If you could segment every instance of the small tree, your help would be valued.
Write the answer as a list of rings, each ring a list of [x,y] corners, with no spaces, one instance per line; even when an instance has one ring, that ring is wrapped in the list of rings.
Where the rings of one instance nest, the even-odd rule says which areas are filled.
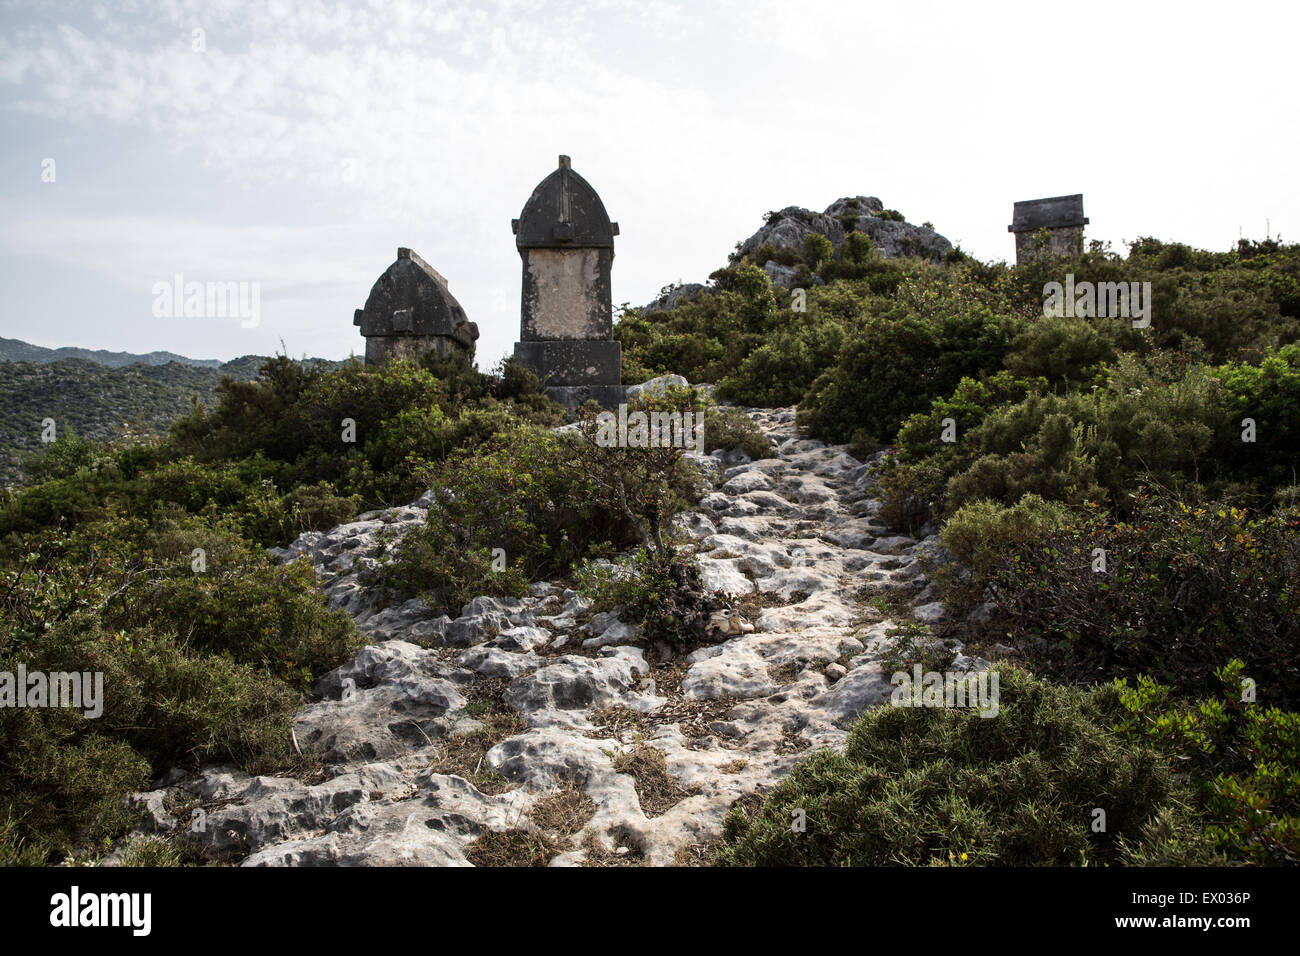
[[[604,411],[590,401],[579,413],[575,449],[583,468],[594,484],[597,503],[621,511],[633,523],[645,548],[658,559],[671,564],[672,551],[664,533],[674,517],[699,491],[701,472],[687,459],[687,452],[702,435],[704,410],[707,402],[703,395],[690,387],[670,387],[655,395],[639,396],[625,406],[625,414]],[[644,416],[645,428],[640,430],[640,416]],[[664,435],[664,422],[669,423],[668,434]]]
[[[811,232],[804,237],[803,246],[803,257],[808,266],[815,271],[824,263],[830,261],[834,253],[834,247],[829,238],[819,233]]]
[[[677,387],[637,398],[615,413],[603,411],[590,403],[580,412],[577,434],[573,439],[580,467],[594,485],[594,504],[622,512],[636,529],[642,545],[614,574],[589,576],[583,589],[595,594],[598,606],[619,606],[621,619],[639,625],[647,639],[681,647],[706,639],[710,615],[727,605],[703,586],[694,556],[677,548],[670,533],[673,518],[701,491],[702,474],[687,457],[691,447],[704,451],[703,418],[709,400],[690,387]]]

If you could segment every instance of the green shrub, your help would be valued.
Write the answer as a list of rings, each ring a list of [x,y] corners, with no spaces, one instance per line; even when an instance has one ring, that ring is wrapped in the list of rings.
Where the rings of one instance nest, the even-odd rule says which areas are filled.
[[[172,428],[172,443],[199,463],[262,460],[269,464],[262,476],[282,490],[325,482],[342,492],[343,499],[357,494],[365,503],[382,506],[406,503],[418,496],[420,471],[462,447],[471,447],[524,421],[555,422],[557,408],[536,391],[536,382],[514,366],[504,370],[501,379],[485,376],[457,362],[429,354],[418,362],[402,361],[379,367],[352,362],[331,373],[305,368],[282,357],[267,363],[256,382],[222,381],[216,406],[210,413],[200,408]],[[192,500],[229,486],[211,486],[223,474],[185,492]],[[491,393],[518,396],[502,403]]]
[[[120,865],[126,867],[177,867],[183,864],[182,854],[177,846],[158,836],[149,835],[132,837],[123,849]]]
[[[92,719],[70,708],[0,708],[0,747],[7,771],[0,777],[0,818],[13,824],[0,837],[0,859],[46,862],[49,855],[91,848],[130,826],[134,819],[122,804],[128,793],[146,788],[149,780],[173,765],[191,768],[202,762],[231,762],[254,774],[286,768],[291,762],[289,731],[293,714],[303,698],[280,681],[223,657],[196,653],[171,635],[144,630],[108,631],[82,618],[27,640],[20,648],[0,654],[0,670],[14,671],[20,662],[30,671],[102,672],[104,699],[102,716]]]
[[[1059,530],[1069,522],[1069,511],[1058,503],[1045,501],[1037,495],[1026,494],[1011,508],[986,500],[978,500],[966,504],[947,519],[941,532],[941,540],[955,558],[973,573],[979,591],[995,569],[1001,568],[1018,548],[1035,545],[1046,533]]]
[[[829,261],[834,254],[834,247],[830,239],[820,233],[810,232],[804,237],[802,259],[815,272],[823,262]]]
[[[1125,712],[1118,728],[1133,738],[1146,740],[1163,752],[1178,771],[1190,774],[1210,822],[1205,833],[1230,860],[1272,865],[1300,863],[1300,714],[1243,699],[1244,662],[1234,659],[1214,672],[1217,693],[1197,701],[1172,700],[1168,689],[1143,676],[1131,688],[1125,679],[1117,682]]]
[[[1099,513],[1016,545],[1006,563],[992,572],[991,583],[1001,614],[992,627],[1004,642],[1018,645],[1034,664],[1066,679],[1092,680],[1145,675],[1182,693],[1196,694],[1212,671],[1235,658],[1245,661],[1246,673],[1259,684],[1261,700],[1293,709],[1300,700],[1300,600],[1294,584],[1300,575],[1300,511],[1253,516],[1225,502],[1190,505],[1164,494],[1139,494],[1131,520],[1112,524]],[[1104,549],[1105,571],[1099,569],[1097,549]]]
[[[929,410],[910,415],[899,429],[896,442],[900,458],[906,461],[916,461],[937,453],[945,457],[963,450],[965,437],[983,421],[992,409],[1021,401],[1029,394],[1043,391],[1048,383],[1042,378],[1030,380],[1016,377],[1006,370],[984,379],[963,378],[951,395],[936,398],[931,402]],[[941,440],[947,418],[951,418],[956,428],[956,443],[946,443]]]
[[[843,328],[836,322],[810,314],[807,319],[774,334],[762,345],[749,353],[740,364],[718,382],[717,396],[739,404],[761,407],[782,407],[796,404],[808,390],[818,375],[835,363],[844,340]]]
[[[1006,367],[1014,375],[1021,378],[1044,378],[1052,387],[1060,388],[1071,385],[1088,384],[1096,380],[1106,364],[1115,360],[1117,353],[1113,337],[1107,334],[1107,321],[1101,319],[1042,317],[1032,323],[1015,338],[1006,357]]]
[[[1069,865],[1135,862],[1161,851],[1183,863],[1210,862],[1214,856],[1189,819],[1180,793],[1157,754],[1144,744],[1127,741],[1110,729],[1120,709],[1114,688],[1088,692],[1054,685],[1013,667],[1000,668],[998,716],[985,719],[974,709],[879,706],[867,711],[853,726],[842,754],[825,749],[805,758],[752,813],[734,809],[727,819],[719,864],[744,866],[915,865]],[[1106,810],[1106,832],[1092,832],[1093,808]],[[791,826],[796,811],[801,811],[807,823],[804,833]]]
[[[891,456],[880,469],[876,489],[881,501],[880,516],[889,528],[911,534],[916,533],[933,518],[933,503],[940,498],[944,486],[945,474],[937,463],[930,461],[905,463]]]
[[[904,418],[938,398],[951,393],[963,377],[998,371],[1010,337],[1010,324],[990,311],[978,298],[958,288],[915,289],[911,308],[900,305],[886,314],[870,317],[850,333],[838,363],[815,381],[799,409],[800,424],[815,436],[830,442],[849,442],[860,429],[871,440],[882,443],[892,442]]]
[[[632,543],[632,527],[624,514],[596,501],[594,478],[581,467],[574,437],[522,427],[491,440],[471,455],[458,455],[430,470],[422,482],[436,491],[424,524],[406,535],[393,553],[386,555],[374,582],[403,594],[419,594],[449,609],[457,609],[477,594],[518,594],[530,579],[564,573],[576,560],[609,547]],[[498,548],[505,553],[505,569],[492,559]]]
[[[703,472],[686,457],[686,449],[668,440],[673,435],[664,433],[673,416],[690,414],[697,423],[713,404],[701,391],[689,386],[671,386],[656,393],[646,393],[626,403],[629,422],[637,415],[647,416],[649,434],[654,434],[658,420],[660,439],[638,447],[632,445],[632,428],[627,435],[629,447],[624,447],[620,436],[613,435],[614,413],[602,412],[591,402],[583,408],[568,450],[576,455],[577,468],[589,478],[588,490],[597,506],[622,515],[636,531],[641,545],[663,557],[669,548],[666,536],[677,513],[700,498],[705,486]]]
[[[126,583],[103,608],[103,618],[108,628],[149,628],[174,632],[198,651],[227,656],[236,662],[251,664],[305,690],[318,675],[342,663],[363,644],[348,612],[327,610],[310,563],[303,559],[284,566],[273,561],[264,551],[221,529],[207,528],[193,520],[161,522],[146,538],[150,565],[127,577]],[[203,549],[205,570],[195,571],[195,549]]]
[[[1215,431],[1214,454],[1219,476],[1243,481],[1257,480],[1263,489],[1274,489],[1295,483],[1300,466],[1300,345],[1289,345],[1266,355],[1258,365],[1230,364],[1213,369],[1209,374],[1222,388],[1223,421]],[[1254,419],[1257,439],[1252,443],[1242,441],[1242,421],[1247,418]]]
[[[1046,394],[1030,391],[1022,400],[988,409],[948,403],[977,422],[951,446],[940,447],[928,460],[949,476],[938,510],[948,514],[971,500],[988,499],[1011,505],[1027,493],[1073,504],[1105,499],[1119,513],[1129,509],[1129,495],[1146,475],[1177,488],[1248,479],[1246,471],[1235,476],[1216,461],[1215,450],[1238,434],[1229,430],[1219,382],[1200,367],[1187,368],[1174,382],[1162,382],[1132,356],[1125,356],[1110,370],[1105,388],[1086,393]],[[924,449],[919,440],[936,416],[933,411],[908,430],[908,449],[913,455]]]
[[[729,450],[740,448],[753,460],[775,457],[776,453],[770,440],[758,425],[740,409],[731,407],[710,407],[705,411],[704,432],[704,450],[706,454],[718,449]]]
[[[700,642],[706,635],[709,616],[725,604],[703,588],[696,560],[670,549],[660,553],[641,548],[611,564],[585,564],[575,575],[578,591],[591,599],[593,612],[620,610],[620,620],[640,626],[642,639],[649,642],[664,641],[680,648]]]
[[[599,447],[585,432],[557,434],[521,427],[480,447],[473,455],[460,455],[429,471],[423,482],[436,491],[425,525],[406,536],[394,553],[388,556],[375,580],[402,593],[419,593],[452,609],[477,594],[518,594],[529,580],[566,573],[576,561],[635,543],[652,544],[686,501],[697,495],[698,473],[684,461],[682,449]],[[688,400],[675,393],[629,402],[629,410],[669,410]],[[595,433],[595,411],[588,410],[581,420],[584,429]],[[505,569],[494,567],[492,554],[505,551]],[[753,440],[752,432],[738,433],[745,440]]]

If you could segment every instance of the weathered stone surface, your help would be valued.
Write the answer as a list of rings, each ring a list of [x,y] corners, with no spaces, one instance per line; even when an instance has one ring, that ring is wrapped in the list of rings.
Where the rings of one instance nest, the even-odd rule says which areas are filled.
[[[612,340],[611,271],[618,225],[611,222],[596,191],[571,168],[568,156],[561,156],[556,170],[539,183],[513,226],[523,268],[520,342],[516,343],[515,360],[535,370],[554,399],[569,407],[590,397],[608,406],[621,401],[621,344]]]
[[[652,302],[643,307],[643,314],[647,315],[660,311],[670,310],[680,304],[697,301],[704,295],[714,294],[715,290],[709,286],[698,283],[687,283],[670,289]]]
[[[813,748],[841,748],[850,722],[868,708],[887,702],[894,687],[880,660],[896,643],[897,623],[856,597],[864,587],[891,592],[911,606],[902,617],[936,618],[941,610],[918,554],[944,559],[938,542],[890,534],[874,516],[867,470],[843,449],[796,435],[793,409],[746,410],[773,440],[780,456],[718,470],[718,488],[676,523],[696,542],[705,585],[734,593],[765,592],[753,608],[714,614],[707,631],[714,643],[682,656],[631,644],[641,637],[612,610],[595,614],[582,595],[550,583],[534,584],[522,599],[474,598],[453,618],[416,599],[378,608],[356,576],[380,551],[379,531],[401,536],[424,521],[421,507],[388,509],[323,533],[307,533],[278,553],[282,560],[310,559],[330,600],[348,608],[374,643],[317,683],[319,698],[297,714],[294,726],[297,744],[324,757],[325,780],[248,776],[226,767],[205,767],[198,777],[169,773],[152,791],[135,796],[154,828],[169,834],[188,827],[191,807],[204,810],[208,829],[199,841],[211,854],[247,865],[467,865],[467,850],[480,833],[527,826],[533,806],[560,785],[576,785],[595,803],[596,813],[551,865],[582,865],[587,840],[650,865],[672,865],[684,844],[716,841],[733,802],[771,787]],[[648,815],[631,775],[615,770],[615,758],[644,747],[659,750],[682,795],[677,803]],[[460,774],[440,773],[445,746],[491,725],[482,706],[487,692],[519,714],[518,720]],[[495,770],[512,789],[487,794],[470,782]],[[955,668],[986,666],[957,647]]]
[[[643,383],[628,386],[627,395],[629,400],[645,395],[656,396],[665,394],[667,388],[677,386],[686,386],[690,383],[682,375],[670,374],[655,377]]]
[[[805,239],[811,232],[826,236],[837,250],[852,231],[860,232],[870,237],[878,253],[885,258],[912,256],[940,260],[953,248],[949,241],[931,228],[879,217],[884,207],[878,198],[858,196],[836,200],[822,214],[798,207],[786,207],[775,214],[753,235],[741,244],[738,254],[752,257],[763,247],[788,248],[802,252]],[[790,288],[794,282],[795,270],[769,260],[761,264],[775,283]]]
[[[576,340],[556,341],[523,341],[516,343],[514,355],[516,360],[536,370],[544,383],[565,386],[618,386],[621,380],[621,343],[614,341]]]
[[[500,631],[497,636],[488,641],[485,646],[499,647],[509,651],[524,652],[530,651],[547,643],[552,639],[551,633],[543,628],[528,626],[517,626]]]
[[[366,364],[383,364],[398,358],[414,358],[424,351],[432,350],[442,354],[457,354],[468,362],[472,359],[479,332],[476,325],[468,320],[464,310],[449,290],[446,279],[409,248],[398,248],[397,258],[374,284],[364,307],[354,312],[354,323],[366,339]]]
[[[620,658],[596,660],[590,658],[570,655],[558,659],[555,663],[513,682],[506,692],[505,700],[514,709],[524,712],[553,709],[566,710],[605,706],[618,702],[624,693],[633,683],[633,674],[629,662]]]

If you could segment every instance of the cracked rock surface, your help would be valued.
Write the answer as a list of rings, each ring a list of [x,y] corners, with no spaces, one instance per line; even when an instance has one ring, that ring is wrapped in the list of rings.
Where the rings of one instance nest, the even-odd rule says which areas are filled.
[[[278,553],[285,561],[306,555],[316,568],[329,604],[351,612],[371,645],[317,683],[318,699],[296,715],[293,735],[303,750],[319,753],[324,767],[308,778],[252,776],[214,766],[133,798],[161,832],[186,831],[216,858],[248,865],[470,865],[474,842],[485,833],[545,834],[555,840],[551,866],[625,862],[658,865],[690,862],[721,835],[723,818],[737,800],[768,790],[813,748],[840,748],[854,717],[888,699],[893,686],[881,663],[895,622],[864,600],[863,592],[895,595],[889,606],[927,623],[942,618],[944,610],[918,559],[922,548],[938,545],[890,533],[879,519],[870,467],[838,447],[798,436],[792,409],[747,409],[774,443],[778,457],[749,462],[742,452],[714,453],[715,488],[677,526],[695,541],[705,586],[735,595],[738,610],[718,617],[719,643],[665,660],[614,614],[592,614],[582,596],[549,583],[534,584],[522,599],[475,598],[453,620],[417,599],[376,609],[358,577],[384,545],[424,521],[423,500],[300,538]],[[565,792],[585,794],[595,811],[566,832],[553,833],[548,801]],[[981,664],[959,654],[957,667]]]

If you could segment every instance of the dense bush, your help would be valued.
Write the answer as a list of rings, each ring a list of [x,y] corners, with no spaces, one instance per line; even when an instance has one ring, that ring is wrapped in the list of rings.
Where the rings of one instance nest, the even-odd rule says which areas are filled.
[[[443,366],[442,379],[429,368],[413,362],[396,362],[381,368],[353,362],[330,374],[307,369],[282,357],[268,364],[255,382],[223,382],[216,408],[210,413],[200,408],[173,428],[176,445],[200,461],[242,461],[259,456],[271,463],[267,476],[282,488],[325,481],[376,506],[409,502],[421,492],[417,477],[421,468],[458,448],[470,447],[517,423],[520,415],[555,420],[535,404],[498,403],[480,374],[457,365]],[[520,388],[520,374],[516,371],[497,388]]]
[[[580,568],[575,577],[578,590],[591,600],[593,612],[619,610],[620,619],[639,628],[641,638],[649,642],[663,641],[680,648],[701,642],[705,638],[710,615],[726,605],[702,586],[697,562],[671,549],[659,553],[643,547],[614,562],[589,563]]]
[[[1300,864],[1300,714],[1250,700],[1243,687],[1244,663],[1234,659],[1215,671],[1211,696],[1193,701],[1174,699],[1169,689],[1143,676],[1131,687],[1126,680],[1119,681],[1120,697],[1125,712],[1119,728],[1131,737],[1148,740],[1168,757],[1173,767],[1191,776],[1210,822],[1205,833],[1229,859],[1264,864]]]
[[[110,704],[99,719],[61,708],[0,710],[0,749],[5,772],[0,783],[0,861],[37,863],[68,854],[94,856],[130,823],[121,800],[171,767],[221,760],[255,773],[291,767],[290,720],[315,677],[343,663],[361,642],[348,613],[327,611],[313,569],[304,561],[280,566],[261,547],[348,520],[365,504],[412,500],[440,463],[501,434],[556,423],[560,412],[537,389],[536,377],[510,364],[493,376],[428,357],[421,364],[399,363],[378,370],[352,363],[333,372],[282,358],[266,363],[256,382],[225,380],[211,413],[197,405],[166,439],[134,439],[112,446],[92,445],[68,433],[29,463],[29,485],[3,493],[0,510],[0,669],[102,671]],[[560,551],[566,525],[601,528],[580,514],[553,517],[545,545]],[[494,498],[478,499],[485,513],[509,495],[497,490]],[[356,442],[346,441],[344,419],[353,419]]]
[[[1210,373],[1220,385],[1224,424],[1215,447],[1217,474],[1241,482],[1256,481],[1262,490],[1272,490],[1297,483],[1297,473],[1300,469],[1300,345],[1289,345],[1273,353],[1267,353],[1257,365],[1245,363],[1224,365],[1214,369]],[[1255,442],[1242,441],[1243,422],[1248,417],[1255,422]]]
[[[204,761],[229,762],[255,773],[287,768],[291,762],[289,732],[292,715],[303,699],[282,682],[227,658],[195,651],[174,635],[151,630],[107,631],[86,621],[74,621],[39,635],[0,655],[0,670],[14,671],[20,662],[29,670],[103,672],[106,706],[98,719],[69,708],[0,708],[0,822],[0,858],[0,862],[52,863],[51,855],[99,845],[131,824],[132,818],[123,806],[123,798],[173,766],[193,767]]]
[[[1058,503],[1045,501],[1037,495],[1026,494],[1014,506],[1006,507],[990,501],[976,501],[966,504],[947,519],[941,533],[942,542],[974,579],[980,592],[991,574],[1005,565],[1008,559],[1018,548],[1036,545],[1047,534],[1058,530],[1069,522],[1069,511]]]
[[[1020,378],[1042,378],[1057,389],[1074,385],[1090,384],[1099,378],[1105,366],[1115,360],[1117,353],[1113,334],[1107,334],[1110,322],[1094,319],[1043,317],[1027,326],[1014,340],[1006,357],[1006,368]]]
[[[933,401],[928,411],[911,416],[898,431],[898,461],[890,463],[881,488],[888,518],[903,528],[911,514],[949,515],[968,502],[986,499],[1013,506],[1025,493],[1075,505],[1099,500],[1121,515],[1129,509],[1132,492],[1149,478],[1188,492],[1251,494],[1263,501],[1291,483],[1300,455],[1293,437],[1300,408],[1300,346],[1290,346],[1257,365],[1237,364],[1208,369],[1196,364],[1178,366],[1123,354],[1108,370],[1104,385],[1085,392],[1044,393],[1042,384],[1001,373],[983,382],[963,381],[950,396]],[[1256,421],[1257,441],[1243,443],[1241,421],[1248,416]],[[956,442],[940,442],[943,418],[956,422]]]
[[[239,537],[230,523],[206,524],[198,518],[164,517],[153,523],[119,516],[66,531],[53,530],[11,537],[0,571],[0,671],[102,672],[105,698],[102,716],[91,718],[67,708],[0,709],[0,822],[0,859],[43,863],[50,854],[84,851],[130,825],[121,800],[172,766],[191,767],[202,761],[230,762],[256,773],[290,765],[290,720],[312,678],[344,662],[361,644],[349,614],[328,611],[308,564],[276,565],[261,548]]]
[[[916,287],[906,300],[884,313],[870,316],[850,331],[837,365],[818,377],[799,409],[799,423],[817,437],[836,442],[861,441],[892,442],[904,418],[939,397],[951,393],[963,377],[1000,370],[1012,331],[1009,321],[996,315],[976,294],[962,287]]]
[[[328,611],[316,585],[315,572],[305,558],[282,566],[264,551],[220,526],[211,528],[192,519],[160,521],[149,530],[144,543],[150,566],[117,591],[101,610],[105,625],[112,628],[168,628],[196,651],[219,655],[256,667],[304,690],[315,676],[343,662],[362,645],[349,614],[343,610]],[[196,548],[202,551],[203,571],[195,570]]]
[[[666,372],[684,375],[691,382],[717,382],[738,366],[751,351],[763,344],[766,335],[774,330],[778,317],[776,295],[765,272],[747,260],[713,274],[716,291],[670,310],[643,316],[639,310],[626,310],[613,333],[623,348],[623,381],[643,381]]]
[[[1197,694],[1211,672],[1237,657],[1246,664],[1246,674],[1257,682],[1261,701],[1294,709],[1300,702],[1300,597],[1294,586],[1300,575],[1300,511],[1253,515],[1226,503],[1189,505],[1164,494],[1140,494],[1130,520],[1114,523],[1099,513],[1013,544],[989,579],[1000,613],[994,630],[1046,672],[1069,679],[1093,681],[1144,674],[1185,694]],[[1096,549],[1103,549],[1105,570],[1101,570]]]
[[[1113,686],[1089,692],[1055,685],[1012,667],[999,669],[999,714],[990,720],[973,709],[878,706],[866,712],[853,726],[843,752],[819,751],[802,761],[751,815],[738,808],[727,818],[724,843],[717,860],[723,865],[791,866],[876,865],[1069,865],[1137,862],[1191,863],[1212,861],[1214,854],[1189,820],[1183,796],[1155,751],[1110,729],[1123,712]],[[1106,810],[1106,832],[1092,832],[1093,808]],[[791,825],[796,810],[807,819],[804,833]]]
[[[763,344],[747,355],[736,368],[718,382],[718,396],[727,401],[749,406],[778,407],[797,404],[818,376],[835,362],[843,344],[844,332],[840,325],[823,317],[819,312],[807,317],[792,318],[790,326],[775,333]]]
[[[455,456],[426,474],[425,480],[434,492],[425,523],[406,535],[394,551],[384,557],[375,582],[402,594],[420,594],[449,609],[458,609],[472,597],[481,594],[519,594],[528,581],[547,574],[563,574],[578,559],[635,541],[631,524],[621,512],[596,501],[593,476],[583,471],[573,437],[523,428],[498,436],[471,455]],[[492,567],[498,548],[505,553],[505,568]]]
[[[741,449],[753,460],[776,457],[776,453],[770,440],[753,420],[740,409],[728,407],[721,408],[714,406],[705,410],[704,429],[704,450],[706,454],[720,449],[726,451]]]

